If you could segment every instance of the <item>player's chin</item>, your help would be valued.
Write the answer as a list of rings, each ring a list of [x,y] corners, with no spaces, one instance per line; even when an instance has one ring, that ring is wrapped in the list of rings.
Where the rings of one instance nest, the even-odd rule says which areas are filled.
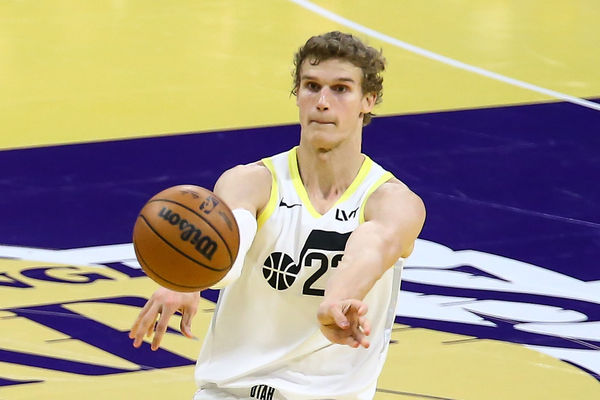
[[[320,130],[316,130],[310,133],[312,133],[309,138],[309,140],[315,148],[321,149],[325,151],[331,150],[335,148],[343,141],[343,137],[338,132],[332,131]]]
[[[334,137],[339,135],[339,132],[336,125],[334,124],[312,124],[311,126],[311,130],[315,136],[332,136]]]

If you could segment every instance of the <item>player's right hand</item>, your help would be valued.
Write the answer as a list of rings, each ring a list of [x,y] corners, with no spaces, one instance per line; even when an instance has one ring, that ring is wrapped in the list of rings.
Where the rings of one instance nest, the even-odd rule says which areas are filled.
[[[368,310],[368,306],[362,301],[355,299],[345,299],[336,301],[326,300],[321,303],[319,307],[317,317],[320,324],[320,329],[324,336],[333,343],[347,345],[354,348],[361,347],[368,348],[370,343],[367,337],[370,335],[370,324],[365,316]]]
[[[129,333],[129,338],[134,340],[133,346],[137,348],[141,346],[144,336],[150,337],[154,333],[151,348],[154,351],[158,349],[168,326],[168,321],[175,312],[180,311],[182,315],[180,326],[181,331],[186,337],[190,338],[194,337],[191,331],[191,322],[197,311],[200,298],[200,292],[185,293],[173,291],[162,287],[156,290],[140,312]]]

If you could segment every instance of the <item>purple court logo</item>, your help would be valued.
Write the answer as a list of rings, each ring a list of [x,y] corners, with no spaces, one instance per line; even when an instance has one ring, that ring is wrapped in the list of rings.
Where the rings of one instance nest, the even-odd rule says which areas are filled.
[[[600,282],[587,282],[538,266],[500,256],[472,250],[456,251],[440,244],[418,239],[413,255],[409,258],[402,275],[402,288],[396,312],[396,322],[416,327],[422,327],[485,339],[492,339],[516,343],[575,365],[600,380]]]
[[[517,344],[567,362],[600,381],[600,282],[587,282],[537,266],[500,256],[472,250],[456,251],[437,243],[418,239],[413,254],[407,261],[402,274],[402,285],[395,318],[397,323],[484,339],[491,339]],[[89,375],[108,375],[138,371],[147,367],[160,368],[193,364],[194,360],[161,349],[161,358],[149,351],[132,351],[126,332],[76,313],[73,307],[88,304],[104,306],[142,307],[146,299],[133,296],[99,296],[63,302],[3,307],[0,312],[50,328],[72,338],[129,361],[139,367],[119,368],[26,352],[18,349],[2,348],[0,361],[11,364]],[[138,266],[131,244],[124,244],[64,250],[51,250],[0,245],[0,255],[7,262],[22,260],[39,261],[54,265],[46,267],[23,267],[17,273],[1,271],[0,290],[31,291],[31,280],[78,285],[113,279],[109,273],[117,271],[132,279],[145,276]],[[17,380],[0,376],[0,386],[32,383],[40,380]],[[55,319],[55,315],[67,316],[69,321],[78,320],[78,324],[65,324]],[[88,267],[81,271],[77,265]]]

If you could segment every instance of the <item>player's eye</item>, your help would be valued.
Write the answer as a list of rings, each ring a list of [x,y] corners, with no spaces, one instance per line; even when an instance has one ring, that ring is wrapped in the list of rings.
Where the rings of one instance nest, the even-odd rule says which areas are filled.
[[[317,83],[309,81],[305,85],[305,87],[311,91],[316,91],[320,90],[320,85],[317,84]]]
[[[338,93],[343,93],[347,91],[348,89],[348,87],[344,85],[337,85],[333,87],[333,90]]]

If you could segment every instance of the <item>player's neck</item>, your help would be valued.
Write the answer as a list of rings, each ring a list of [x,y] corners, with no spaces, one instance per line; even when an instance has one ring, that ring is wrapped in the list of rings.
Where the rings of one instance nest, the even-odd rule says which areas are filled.
[[[300,145],[297,150],[298,167],[304,186],[315,209],[323,214],[338,200],[355,179],[364,161],[364,156],[361,152],[360,142],[341,145],[327,151],[309,146]]]

